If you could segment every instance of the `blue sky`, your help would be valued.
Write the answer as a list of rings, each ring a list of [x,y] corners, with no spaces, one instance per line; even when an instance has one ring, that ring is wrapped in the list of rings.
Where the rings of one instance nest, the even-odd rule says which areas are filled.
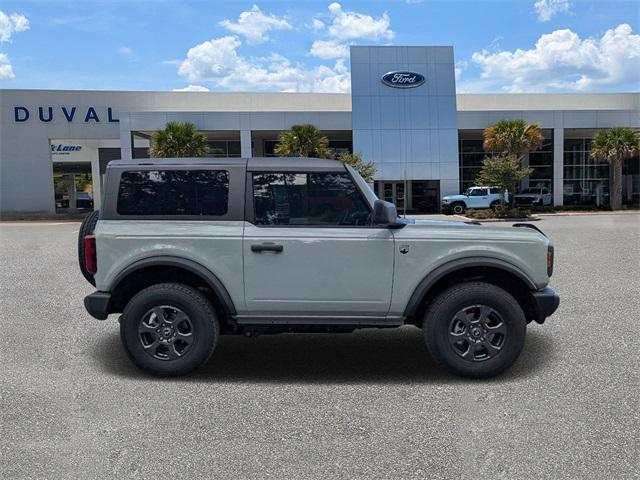
[[[423,0],[318,2],[314,1],[205,1],[185,2],[163,1],[2,1],[0,5],[0,83],[3,88],[138,90],[165,90],[183,89],[222,91],[299,91],[344,92],[349,90],[348,45],[454,45],[458,92],[602,92],[639,90],[640,58],[639,5],[637,1],[516,0],[512,1],[445,1]]]

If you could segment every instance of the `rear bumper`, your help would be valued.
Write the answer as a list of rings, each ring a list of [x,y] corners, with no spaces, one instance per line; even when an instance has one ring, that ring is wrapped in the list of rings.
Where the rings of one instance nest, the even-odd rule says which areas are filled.
[[[532,292],[534,311],[534,320],[540,324],[544,323],[545,319],[553,314],[559,306],[560,298],[556,292],[551,288],[547,287],[540,290]]]
[[[105,320],[108,316],[108,311],[111,294],[107,292],[97,291],[85,297],[84,302],[84,306],[91,316],[99,320]]]

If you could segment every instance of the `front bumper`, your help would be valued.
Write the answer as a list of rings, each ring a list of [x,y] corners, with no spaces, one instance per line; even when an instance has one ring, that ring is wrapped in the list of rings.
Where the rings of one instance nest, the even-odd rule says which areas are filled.
[[[111,298],[111,294],[107,292],[97,291],[85,297],[84,302],[84,306],[91,316],[99,320],[105,320],[108,316],[109,303]]]
[[[532,292],[533,305],[534,309],[534,320],[540,324],[544,323],[545,319],[553,314],[559,306],[560,298],[558,294],[551,287],[547,287],[540,290]]]

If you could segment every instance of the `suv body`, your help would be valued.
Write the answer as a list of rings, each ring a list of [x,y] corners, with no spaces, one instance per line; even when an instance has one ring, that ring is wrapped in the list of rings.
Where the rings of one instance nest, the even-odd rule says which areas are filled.
[[[495,293],[481,291],[483,287],[496,290],[494,324],[500,318],[505,329],[510,308],[518,309],[516,331],[510,333],[517,345],[525,324],[533,320],[542,323],[557,307],[560,299],[548,285],[553,259],[553,243],[536,228],[487,227],[468,223],[400,219],[393,205],[378,199],[368,185],[352,168],[334,160],[294,158],[208,159],[199,158],[113,161],[108,164],[102,211],[82,257],[87,257],[98,291],[85,298],[85,307],[98,320],[122,311],[121,329],[128,354],[142,369],[159,374],[186,373],[206,360],[212,351],[219,333],[252,335],[293,331],[343,332],[366,327],[396,327],[408,324],[423,327],[431,353],[454,372],[471,376],[490,376],[509,366],[516,356],[499,351],[507,346],[507,330],[502,347],[486,352],[487,358],[468,361],[469,365],[451,366],[457,360],[438,353],[440,328],[451,329],[443,296],[455,288],[463,298],[473,289],[478,300],[469,299],[471,309],[458,327],[471,336],[474,316],[481,318],[479,300]],[[163,356],[164,344],[203,330],[211,351],[191,355]],[[188,298],[203,308],[193,310],[189,325],[172,324],[171,318],[186,318],[191,307]],[[500,302],[509,297],[513,305],[500,312]],[[190,298],[186,293],[166,286],[177,285],[192,290]],[[476,345],[461,339],[458,350]],[[150,347],[159,349],[146,357]]]
[[[482,209],[495,208],[500,202],[500,192],[498,188],[492,187],[469,187],[463,194],[457,195],[443,196],[441,205],[444,213],[450,212],[457,214],[463,214],[468,209]],[[508,193],[505,193],[505,201],[508,201]]]
[[[548,189],[544,187],[530,187],[514,195],[515,203],[517,205],[533,205],[537,206],[550,205],[552,204],[552,195]]]

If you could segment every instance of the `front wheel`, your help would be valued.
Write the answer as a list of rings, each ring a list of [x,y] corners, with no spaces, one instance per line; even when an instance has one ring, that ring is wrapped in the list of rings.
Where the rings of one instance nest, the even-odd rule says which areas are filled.
[[[465,213],[466,207],[464,203],[460,202],[456,203],[455,203],[451,206],[451,210],[454,214],[458,215],[461,215]]]
[[[457,375],[473,378],[486,378],[496,376],[511,366],[519,356],[524,346],[526,331],[526,322],[524,314],[518,302],[506,291],[494,285],[482,282],[470,282],[451,287],[438,296],[430,305],[426,313],[423,324],[423,331],[428,349],[435,361]]]
[[[186,285],[174,283],[164,283],[151,286],[136,294],[127,304],[121,317],[120,324],[121,339],[129,357],[138,367],[153,375],[170,376],[187,374],[202,365],[209,359],[216,345],[219,333],[219,325],[215,312],[207,298],[199,290]]]

